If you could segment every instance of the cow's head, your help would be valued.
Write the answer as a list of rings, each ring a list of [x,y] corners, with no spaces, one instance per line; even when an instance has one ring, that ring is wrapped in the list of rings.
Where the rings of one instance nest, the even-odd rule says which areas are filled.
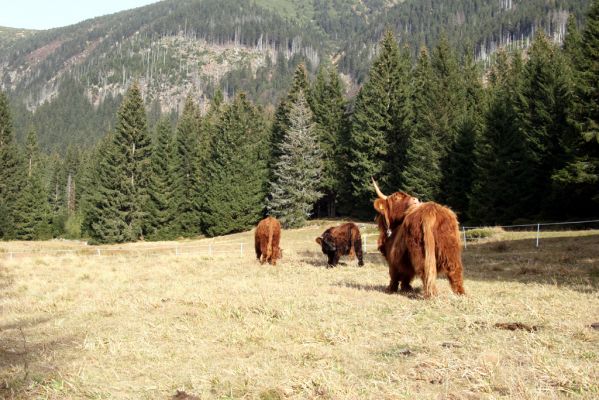
[[[379,225],[384,224],[380,228],[384,228],[386,236],[390,237],[392,233],[392,230],[402,222],[408,209],[412,206],[420,204],[420,201],[416,198],[411,196],[404,192],[396,192],[388,196],[383,194],[379,188],[373,177],[372,181],[378,197],[374,203],[374,208],[379,214]]]
[[[335,252],[337,249],[336,245],[334,241],[326,231],[322,236],[316,238],[316,243],[317,243],[321,246],[323,254],[327,254],[331,252]]]

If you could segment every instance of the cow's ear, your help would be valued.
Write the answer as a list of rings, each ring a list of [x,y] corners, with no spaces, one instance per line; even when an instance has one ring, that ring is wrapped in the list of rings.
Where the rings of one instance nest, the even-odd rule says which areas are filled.
[[[322,245],[322,239],[321,237],[317,237],[315,241],[320,245]]]
[[[376,199],[374,203],[374,207],[377,212],[383,214],[387,207],[387,201],[379,198],[380,199]]]

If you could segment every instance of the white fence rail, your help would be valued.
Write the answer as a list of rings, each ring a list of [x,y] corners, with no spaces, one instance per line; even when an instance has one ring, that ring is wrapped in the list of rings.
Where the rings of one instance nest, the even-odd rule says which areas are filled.
[[[242,257],[248,254],[247,242],[227,241],[225,242],[211,242],[191,245],[157,246],[131,247],[105,247],[85,246],[75,249],[58,249],[54,250],[42,249],[11,249],[0,253],[0,259],[10,260],[30,256],[61,256],[65,255],[112,256],[123,254],[149,255],[156,254],[168,254],[178,256],[190,255],[211,257],[224,255]],[[493,226],[461,226],[464,248],[467,248],[469,242],[474,242],[478,239],[468,239],[467,231],[477,229],[499,228],[509,231],[535,232],[534,239],[535,247],[539,247],[543,227],[561,228],[571,225],[577,229],[599,229],[599,220],[594,220],[563,222],[541,223]],[[362,234],[362,248],[365,253],[378,253],[377,244],[378,233]],[[303,240],[296,243],[316,244],[312,241]],[[249,251],[252,253],[253,247]]]
[[[578,230],[589,229],[599,229],[599,219],[592,220],[563,222],[536,223],[530,224],[500,225],[492,226],[461,226],[464,248],[467,248],[468,241],[467,232],[468,230],[500,228],[509,231],[535,232],[535,247],[539,248],[542,230],[542,227],[554,227],[551,231],[555,231],[555,228],[562,228],[571,225]],[[476,239],[472,239],[469,241],[476,241]],[[591,228],[592,225],[595,228]]]

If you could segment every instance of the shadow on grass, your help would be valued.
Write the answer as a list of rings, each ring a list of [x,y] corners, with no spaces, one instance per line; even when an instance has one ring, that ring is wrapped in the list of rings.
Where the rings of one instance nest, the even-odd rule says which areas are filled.
[[[65,335],[44,340],[39,340],[39,336],[32,338],[31,330],[41,330],[40,326],[50,321],[50,318],[41,317],[0,325],[0,398],[8,399],[37,398],[37,391],[47,383],[61,381],[60,367],[55,359],[56,354],[61,354],[60,363],[64,363],[63,351],[79,344],[80,338],[75,335]]]
[[[471,243],[463,252],[464,273],[466,280],[487,281],[509,281],[524,283],[533,283],[563,285],[579,291],[587,292],[599,288],[599,234],[590,236],[541,238],[539,249],[535,247],[535,239],[528,239],[501,241],[481,244]]]
[[[64,362],[63,351],[79,345],[81,339],[75,335],[64,335],[47,337],[44,326],[52,321],[52,318],[45,316],[38,316],[25,319],[0,323],[0,399],[16,399],[37,398],[40,393],[36,392],[46,383],[56,382],[62,379],[55,356],[60,355],[61,363]],[[17,297],[23,295],[11,290],[14,280],[8,271],[0,266],[0,298]]]
[[[297,252],[297,254],[301,259],[303,263],[310,265],[314,267],[319,267],[326,268],[328,259],[327,256],[320,251],[310,250],[305,250]],[[352,268],[354,267],[358,268],[358,263],[357,258],[350,259],[349,256],[342,256],[339,263],[335,268],[339,268],[348,267]],[[380,262],[376,255],[364,254],[364,261],[367,262]]]

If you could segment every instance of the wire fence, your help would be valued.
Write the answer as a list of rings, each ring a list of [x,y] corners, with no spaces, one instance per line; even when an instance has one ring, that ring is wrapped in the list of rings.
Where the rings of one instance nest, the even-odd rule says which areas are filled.
[[[540,247],[541,239],[544,233],[548,236],[555,236],[553,233],[566,230],[599,230],[599,219],[579,221],[556,222],[506,225],[486,226],[461,226],[462,236],[462,241],[466,249],[469,241],[473,242],[477,241],[485,236],[485,229],[489,232],[500,229],[507,232],[527,232],[533,235],[535,247]],[[479,231],[475,236],[467,232],[474,232]]]
[[[197,256],[213,257],[225,255],[229,257],[243,257],[251,253],[253,248],[248,251],[248,243],[239,241],[223,241],[188,245],[119,247],[98,247],[84,245],[75,249],[10,249],[0,252],[0,258],[11,260],[31,256],[63,256],[67,255],[88,256],[107,256],[126,255],[146,256],[157,254],[162,254],[180,256],[192,255]],[[529,234],[522,238],[534,240],[535,247],[539,248],[544,234],[548,237],[553,236],[561,230],[595,230],[599,233],[599,219],[596,220],[542,223],[489,226],[461,226],[461,231],[464,248],[467,248],[469,243],[473,243],[485,238],[485,231],[489,231],[489,235],[493,234],[493,230],[500,229],[507,232],[523,232]],[[378,253],[377,239],[378,233],[362,234],[362,248],[365,253]],[[295,241],[294,244],[312,244],[317,245],[313,241],[307,240]]]

